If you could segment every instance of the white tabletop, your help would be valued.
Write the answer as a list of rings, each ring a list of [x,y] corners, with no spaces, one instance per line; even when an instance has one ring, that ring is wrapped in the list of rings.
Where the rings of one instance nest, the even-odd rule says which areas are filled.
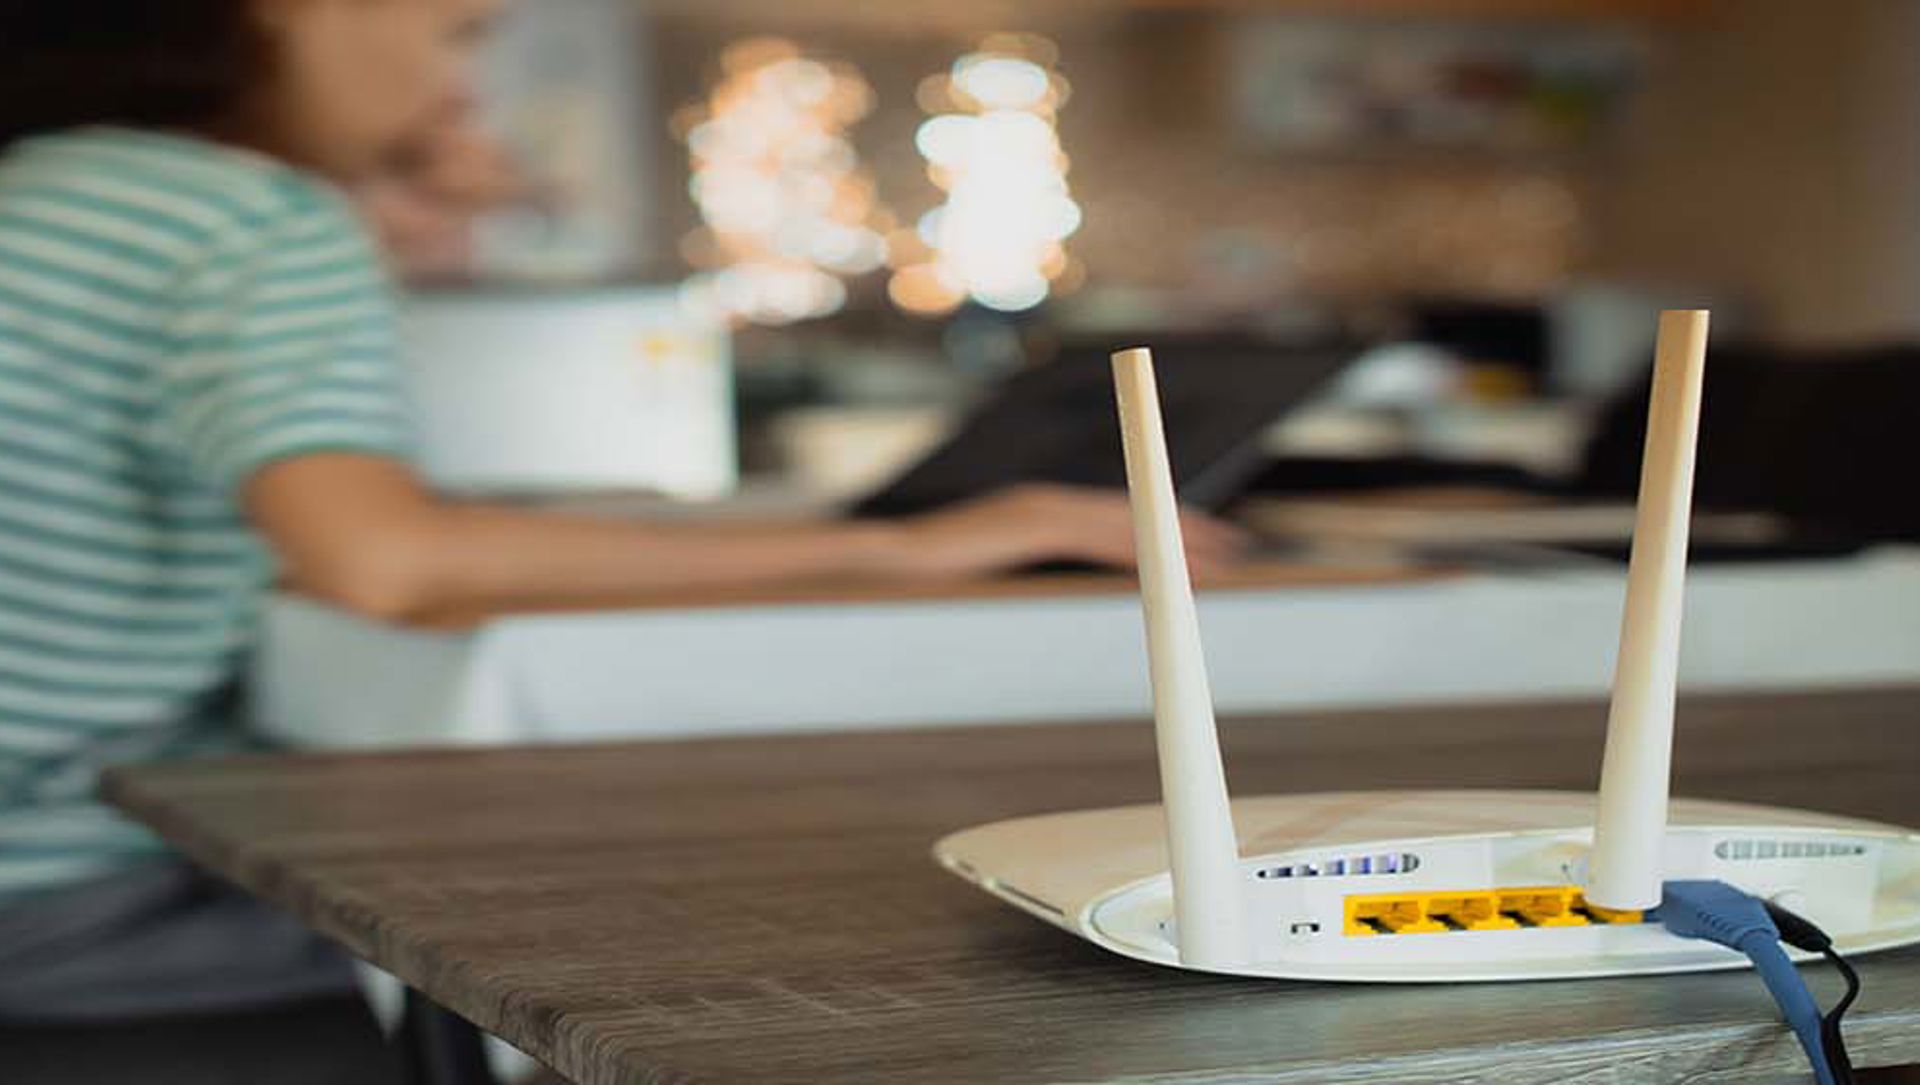
[[[508,616],[460,633],[384,627],[291,595],[273,599],[254,672],[255,714],[265,731],[294,744],[322,748],[623,738],[1139,716],[1148,710],[1142,628],[1136,599],[1116,594],[721,606]],[[1223,714],[1317,707],[1596,696],[1607,690],[1618,633],[1624,574],[1612,568],[1582,568],[1397,583],[1232,591],[1202,595],[1201,613],[1216,698]],[[1894,548],[1844,560],[1697,567],[1689,583],[1681,682],[1688,689],[1738,690],[1884,684],[1920,680],[1920,551]]]

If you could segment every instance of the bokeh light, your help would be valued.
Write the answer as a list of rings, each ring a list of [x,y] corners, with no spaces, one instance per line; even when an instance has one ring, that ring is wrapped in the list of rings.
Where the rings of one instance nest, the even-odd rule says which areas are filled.
[[[1069,92],[1068,84],[1052,67],[1058,55],[1053,42],[1031,35],[995,35],[955,62],[948,72],[921,81],[915,100],[934,115],[916,131],[915,146],[927,163],[929,179],[946,194],[946,201],[917,220],[917,246],[895,245],[889,296],[903,311],[933,316],[952,311],[969,298],[989,308],[1015,312],[1041,305],[1062,278],[1077,279],[1078,271],[1063,244],[1080,226],[1081,213],[1067,185],[1068,160],[1060,143],[1055,119]]]
[[[809,58],[789,41],[756,37],[730,46],[721,57],[722,78],[703,102],[680,112],[673,127],[691,154],[690,192],[704,225],[683,243],[682,252],[702,270],[688,281],[683,292],[690,306],[735,321],[783,324],[829,315],[844,305],[847,293],[841,277],[871,272],[887,263],[886,231],[893,226],[848,137],[849,129],[872,109],[875,97],[867,81],[851,66]]]

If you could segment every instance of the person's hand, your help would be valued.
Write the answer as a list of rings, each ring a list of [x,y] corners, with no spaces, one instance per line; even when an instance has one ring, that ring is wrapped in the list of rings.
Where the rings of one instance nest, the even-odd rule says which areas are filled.
[[[1126,496],[1121,492],[1047,485],[1028,485],[1011,489],[908,521],[900,540],[902,568],[910,575],[936,577],[967,576],[1049,561],[1074,561],[1130,569],[1135,561],[1132,521]],[[1182,527],[1189,563],[1195,575],[1202,577],[1231,568],[1246,547],[1246,536],[1240,529],[1200,513],[1183,513]]]

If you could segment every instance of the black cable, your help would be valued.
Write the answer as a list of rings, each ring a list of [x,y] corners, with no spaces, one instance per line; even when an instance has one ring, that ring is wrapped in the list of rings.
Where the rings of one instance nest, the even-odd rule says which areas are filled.
[[[1861,989],[1861,983],[1857,972],[1847,960],[1829,946],[1821,952],[1835,966],[1847,983],[1847,991],[1822,1020],[1822,1033],[1828,1055],[1834,1066],[1837,1085],[1852,1085],[1853,1069],[1845,1044],[1840,1020],[1856,999]]]
[[[1853,1067],[1844,1043],[1841,1020],[1860,994],[1861,982],[1857,972],[1847,960],[1834,949],[1831,937],[1815,924],[1787,908],[1771,901],[1765,901],[1764,906],[1778,929],[1783,942],[1803,951],[1820,953],[1835,966],[1847,984],[1847,991],[1821,1021],[1822,1041],[1837,1085],[1852,1085]]]

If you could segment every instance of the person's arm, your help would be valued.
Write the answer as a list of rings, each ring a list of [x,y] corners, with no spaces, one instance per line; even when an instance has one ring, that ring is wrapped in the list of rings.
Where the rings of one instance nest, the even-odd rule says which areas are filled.
[[[166,332],[177,348],[156,371],[155,436],[166,459],[212,495],[231,500],[267,540],[292,584],[380,618],[403,618],[447,610],[786,580],[959,576],[1055,558],[1125,565],[1132,539],[1123,497],[1052,489],[1019,491],[909,522],[760,528],[626,525],[445,501],[431,495],[405,465],[415,444],[400,379],[392,301],[366,238],[343,203],[325,191],[295,189],[276,218],[235,224],[181,280]],[[1207,562],[1228,529],[1195,527],[1197,557]]]
[[[811,579],[953,579],[1057,558],[1122,567],[1132,564],[1132,533],[1125,498],[1118,494],[1053,487],[1025,487],[912,520],[756,526],[642,525],[440,500],[426,491],[408,468],[389,458],[347,453],[314,453],[267,464],[241,489],[245,512],[277,553],[292,587],[370,616],[393,621],[449,609],[537,599],[551,601],[650,591]],[[1191,560],[1201,574],[1230,562],[1241,540],[1233,528],[1196,515],[1186,524]]]

